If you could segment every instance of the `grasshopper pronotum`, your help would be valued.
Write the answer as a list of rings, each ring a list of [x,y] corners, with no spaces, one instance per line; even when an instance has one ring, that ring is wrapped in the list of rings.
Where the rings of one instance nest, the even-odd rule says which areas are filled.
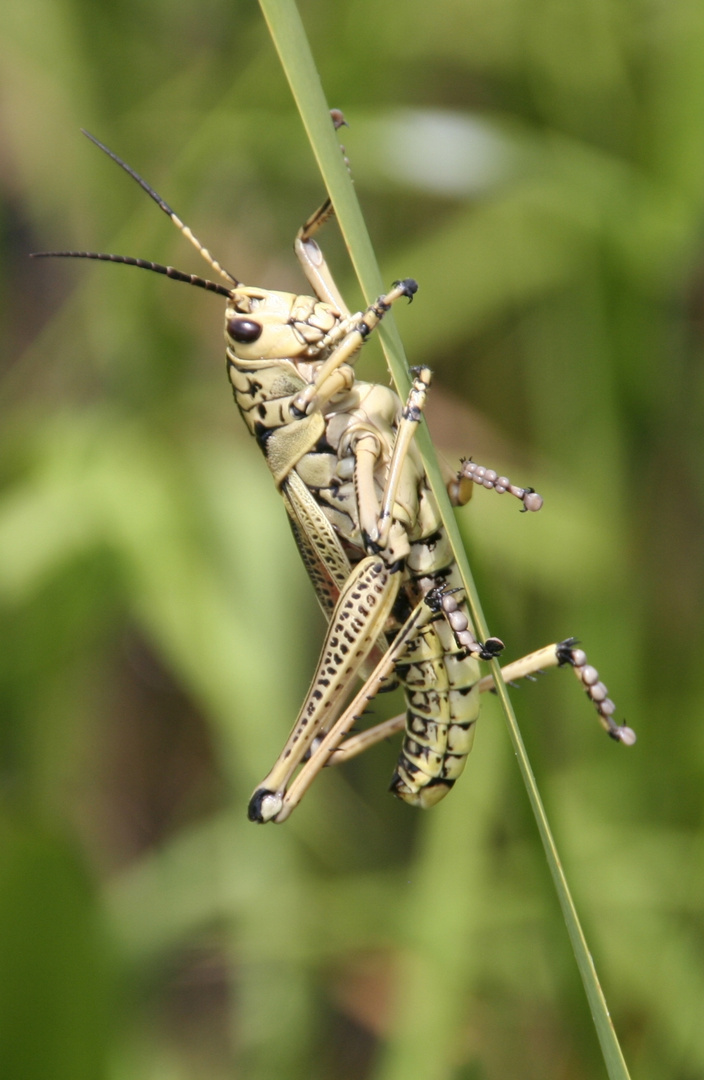
[[[251,797],[248,814],[253,822],[285,821],[321,767],[343,761],[405,727],[406,733],[390,788],[401,800],[426,808],[441,800],[461,773],[473,741],[480,692],[492,689],[493,677],[481,677],[478,661],[495,657],[504,646],[496,637],[481,643],[475,637],[452,552],[413,437],[421,416],[431,375],[427,368],[414,369],[412,388],[405,406],[389,387],[357,381],[353,365],[365,340],[397,299],[412,298],[418,287],[412,279],[401,280],[363,312],[349,313],[313,235],[335,213],[329,199],[301,226],[294,249],[315,295],[299,296],[244,285],[222,267],[159,195],[105,145],[87,136],[141,185],[226,284],[217,283],[142,259],[91,252],[49,252],[37,254],[96,259],[137,266],[218,293],[226,298],[225,333],[228,371],[238,409],[265,456],[288,514],[295,540],[328,622],[328,631],[310,689],[280,757]],[[631,729],[612,720],[614,706],[587,657],[572,638],[532,654],[502,669],[508,681],[553,665],[572,666],[610,736],[630,746],[636,739]],[[467,460],[446,482],[454,506],[467,502],[475,484],[512,493],[528,511],[539,510],[543,500],[530,488],[520,488],[493,472]],[[400,682],[408,706],[405,714],[354,735],[348,734],[374,694],[391,681]],[[345,708],[355,682],[361,675],[363,687]],[[338,127],[342,114],[332,113]]]

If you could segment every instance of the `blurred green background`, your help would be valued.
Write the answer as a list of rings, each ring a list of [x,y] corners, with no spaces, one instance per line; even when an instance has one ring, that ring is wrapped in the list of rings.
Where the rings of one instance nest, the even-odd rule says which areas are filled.
[[[0,116],[2,204],[0,507],[0,1061],[11,1080],[440,1079],[603,1077],[597,1042],[499,710],[489,700],[465,777],[445,803],[424,816],[386,794],[397,747],[385,744],[343,770],[326,772],[285,827],[255,828],[244,819],[248,795],[276,756],[311,676],[324,627],[266,468],[234,410],[224,372],[220,300],[126,267],[26,259],[29,251],[63,248],[117,251],[204,273],[204,265],[144,194],[78,133],[89,128],[156,186],[223,262],[247,283],[296,290],[304,287],[290,246],[297,227],[322,198],[322,186],[256,3],[229,1],[5,0],[0,9]],[[347,114],[344,142],[386,281],[412,274],[422,286],[416,303],[397,316],[411,360],[436,372],[428,422],[449,462],[465,453],[539,489],[547,502],[537,517],[482,491],[460,517],[492,632],[506,640],[509,659],[572,633],[580,638],[640,742],[629,752],[605,739],[569,673],[553,673],[514,692],[520,722],[633,1076],[690,1080],[704,1075],[701,791],[704,762],[704,691],[701,674],[704,129],[704,4],[612,0],[306,1],[301,7],[329,101]],[[351,304],[360,299],[334,225],[324,244]],[[358,363],[363,378],[386,379],[377,344]]]

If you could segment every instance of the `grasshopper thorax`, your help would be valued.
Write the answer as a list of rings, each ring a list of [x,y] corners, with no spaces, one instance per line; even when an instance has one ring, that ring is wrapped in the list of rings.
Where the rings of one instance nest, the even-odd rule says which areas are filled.
[[[244,361],[314,359],[328,346],[328,336],[341,322],[341,314],[329,304],[312,297],[255,288],[238,287],[231,291],[225,317],[225,335],[228,351],[232,358]]]

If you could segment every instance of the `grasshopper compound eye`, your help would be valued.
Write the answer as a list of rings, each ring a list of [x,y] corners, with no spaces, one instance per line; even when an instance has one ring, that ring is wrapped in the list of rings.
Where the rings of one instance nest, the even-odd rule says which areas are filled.
[[[263,329],[261,324],[253,320],[245,318],[230,318],[227,323],[227,332],[231,339],[236,342],[242,344],[251,344],[255,342],[260,338]]]

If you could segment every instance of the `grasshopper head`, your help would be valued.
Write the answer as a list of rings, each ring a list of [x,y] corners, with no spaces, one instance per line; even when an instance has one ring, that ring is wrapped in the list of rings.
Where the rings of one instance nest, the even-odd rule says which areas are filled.
[[[322,349],[321,342],[340,321],[340,314],[330,305],[311,297],[254,288],[237,287],[232,290],[226,310],[225,336],[228,347],[239,360],[251,360],[316,358]]]

